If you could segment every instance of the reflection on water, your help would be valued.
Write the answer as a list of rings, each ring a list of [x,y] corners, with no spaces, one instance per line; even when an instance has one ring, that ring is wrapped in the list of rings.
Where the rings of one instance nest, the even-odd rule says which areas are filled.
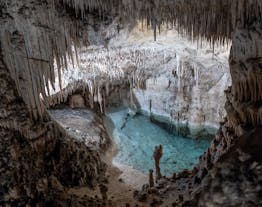
[[[147,116],[140,115],[136,115],[133,117],[127,116],[127,110],[119,110],[121,111],[107,113],[107,117],[110,119],[114,126],[107,121],[105,123],[108,129],[109,133],[111,132],[118,149],[118,152],[113,161],[114,162],[131,166],[136,169],[148,174],[148,169],[154,169],[154,161],[152,157],[155,146],[162,144],[163,146],[163,155],[160,163],[161,165],[161,171],[163,175],[171,176],[173,172],[178,172],[184,169],[190,169],[194,167],[194,165],[198,163],[198,157],[206,151],[210,144],[208,140],[196,140],[185,138],[168,133],[167,131],[152,123]]]

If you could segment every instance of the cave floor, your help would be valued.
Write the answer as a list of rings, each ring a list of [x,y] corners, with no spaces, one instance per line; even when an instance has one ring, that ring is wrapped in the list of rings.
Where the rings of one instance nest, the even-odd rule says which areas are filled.
[[[178,183],[169,178],[163,178],[156,183],[154,193],[148,194],[148,189],[144,189],[141,191],[142,186],[147,183],[147,176],[142,173],[139,173],[125,166],[117,166],[113,165],[112,160],[116,152],[116,145],[112,141],[104,128],[102,119],[93,112],[87,109],[73,109],[66,107],[67,108],[51,110],[49,112],[58,123],[67,130],[68,133],[74,138],[81,142],[85,143],[87,147],[97,149],[100,153],[101,157],[107,165],[107,170],[105,179],[101,182],[107,187],[107,202],[102,205],[105,206],[119,207],[132,206],[142,207],[153,206],[173,206],[174,203],[179,203],[180,195],[185,194],[185,192],[189,192],[190,182],[189,178],[181,179]],[[87,187],[69,188],[67,197],[71,198],[71,206],[84,206],[86,196],[96,199],[101,199],[102,197],[99,186],[96,186],[93,190]],[[81,200],[83,200],[83,205],[81,205]],[[134,194],[138,194],[135,197]]]
[[[143,184],[140,179],[137,183],[131,182],[132,171],[131,173],[124,173],[125,177],[121,176],[125,170],[123,168],[122,170],[112,164],[112,159],[115,153],[115,148],[113,143],[109,148],[109,138],[103,126],[102,121],[99,116],[90,110],[86,109],[73,109],[66,107],[62,109],[53,109],[48,111],[52,116],[62,127],[66,129],[69,134],[74,138],[81,142],[85,143],[87,147],[94,148],[101,152],[101,156],[103,160],[107,163],[107,169],[105,183],[107,186],[108,190],[107,194],[108,198],[108,206],[115,206],[113,207],[122,206],[126,206],[127,202],[131,206],[145,206],[145,204],[140,204],[133,199],[133,191],[139,188]],[[98,185],[96,188],[92,189],[85,187],[76,188],[72,188],[68,190],[69,197],[73,198],[77,198],[79,206],[79,199],[84,199],[86,195],[96,198],[96,197],[101,198],[101,193]],[[130,183],[126,183],[126,179],[130,181]],[[134,175],[133,179],[136,180]]]

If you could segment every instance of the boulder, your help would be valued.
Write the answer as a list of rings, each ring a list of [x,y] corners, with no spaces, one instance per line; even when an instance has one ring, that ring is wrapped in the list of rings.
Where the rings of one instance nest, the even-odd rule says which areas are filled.
[[[83,97],[79,94],[74,94],[76,95],[72,95],[69,99],[69,106],[72,108],[86,108],[85,103],[85,101]]]

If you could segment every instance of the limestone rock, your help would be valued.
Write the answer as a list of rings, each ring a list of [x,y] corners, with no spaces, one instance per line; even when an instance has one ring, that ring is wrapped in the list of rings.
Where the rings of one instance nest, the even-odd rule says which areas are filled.
[[[70,96],[69,101],[69,106],[74,109],[75,108],[85,108],[85,102],[84,98],[80,95],[79,94],[75,94],[75,95]]]

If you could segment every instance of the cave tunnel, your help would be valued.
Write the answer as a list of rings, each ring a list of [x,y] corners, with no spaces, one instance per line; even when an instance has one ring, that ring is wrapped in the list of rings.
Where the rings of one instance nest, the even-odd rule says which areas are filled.
[[[84,206],[88,207],[155,206],[234,206],[253,207],[262,206],[262,143],[260,139],[262,135],[262,0],[175,0],[109,0],[105,1],[83,0],[8,0],[0,0],[0,154],[0,206]]]

